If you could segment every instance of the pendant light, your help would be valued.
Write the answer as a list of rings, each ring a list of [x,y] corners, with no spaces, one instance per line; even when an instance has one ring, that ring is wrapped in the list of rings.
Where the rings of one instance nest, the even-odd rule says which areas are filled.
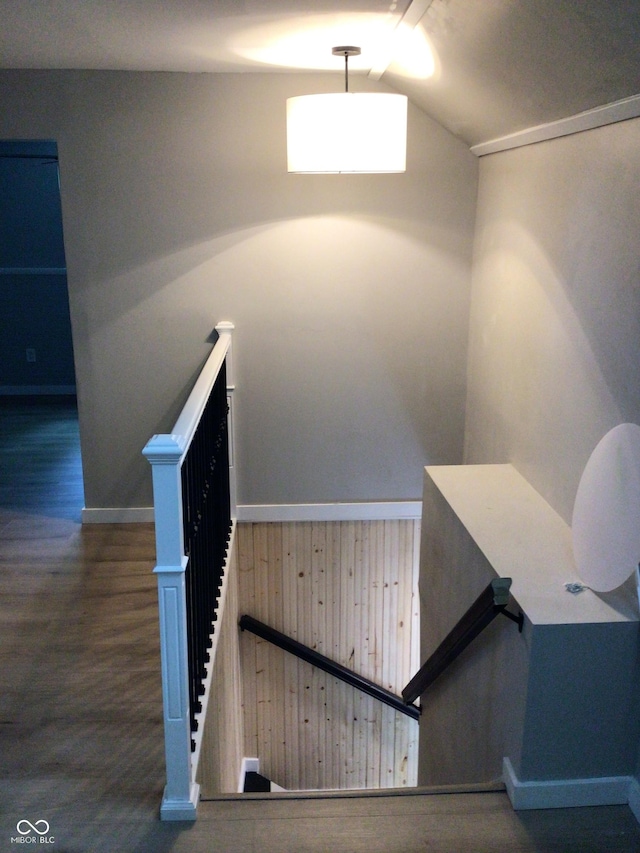
[[[348,57],[361,54],[360,47],[340,46],[332,49],[333,55],[345,56],[345,92],[292,97],[287,100],[287,147],[288,171],[298,173],[397,173],[406,171],[407,96],[388,93],[350,93],[348,81]]]

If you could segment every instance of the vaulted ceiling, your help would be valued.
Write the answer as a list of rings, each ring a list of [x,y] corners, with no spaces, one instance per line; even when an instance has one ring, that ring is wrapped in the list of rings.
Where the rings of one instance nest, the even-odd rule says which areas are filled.
[[[640,0],[352,0],[47,0],[0,0],[0,68],[71,68],[253,73],[330,70],[342,75],[342,63],[330,54],[332,45],[360,45],[363,54],[349,62],[355,80],[363,72],[408,95],[414,103],[471,146],[624,100],[636,101],[640,91]]]

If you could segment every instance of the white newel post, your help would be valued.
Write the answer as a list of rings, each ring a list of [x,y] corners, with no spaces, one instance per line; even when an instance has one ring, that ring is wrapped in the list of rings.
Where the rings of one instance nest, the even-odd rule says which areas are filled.
[[[180,461],[184,452],[183,435],[155,435],[142,451],[152,466],[156,532],[156,569],[158,590],[167,782],[161,807],[161,819],[166,820],[195,820],[200,788],[192,779],[186,608],[185,573],[187,562],[184,552]]]

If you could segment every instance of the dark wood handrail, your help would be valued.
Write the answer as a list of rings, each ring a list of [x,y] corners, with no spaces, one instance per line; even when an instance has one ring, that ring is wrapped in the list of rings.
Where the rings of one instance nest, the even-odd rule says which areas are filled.
[[[247,630],[326,672],[330,675],[338,678],[343,681],[401,712],[417,720],[420,714],[419,708],[411,703],[406,703],[402,698],[292,638],[247,615],[243,615],[239,621],[240,630]]]
[[[516,617],[505,609],[509,599],[509,592],[512,582],[511,578],[499,578],[492,580],[452,630],[402,691],[402,698],[407,703],[412,703],[423,694],[426,690],[497,615],[501,613],[517,623],[521,632],[524,619],[523,613]]]

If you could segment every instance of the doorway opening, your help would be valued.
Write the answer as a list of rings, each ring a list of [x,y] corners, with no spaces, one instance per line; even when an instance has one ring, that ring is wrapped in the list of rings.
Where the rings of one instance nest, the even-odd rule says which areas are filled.
[[[0,337],[0,419],[2,426],[0,445],[0,508],[24,510],[46,509],[56,514],[79,519],[84,502],[76,394],[76,386],[59,179],[57,143],[52,140],[0,140],[0,298],[3,308],[3,333]]]

